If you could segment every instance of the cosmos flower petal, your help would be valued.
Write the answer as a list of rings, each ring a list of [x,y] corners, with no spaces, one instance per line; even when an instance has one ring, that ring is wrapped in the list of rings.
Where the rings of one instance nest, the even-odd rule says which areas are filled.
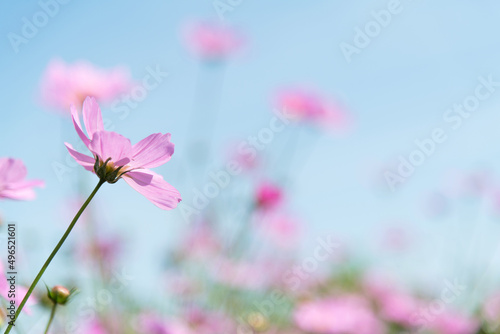
[[[38,180],[25,180],[27,173],[26,168],[21,160],[17,160],[12,158],[0,158],[0,198],[6,198],[16,200],[30,200],[35,198],[35,193],[32,187],[43,186],[45,182]]]
[[[33,189],[31,188],[26,188],[22,189],[13,189],[3,190],[0,195],[0,198],[6,198],[14,200],[31,200],[35,199],[36,195]]]
[[[101,111],[99,106],[96,101],[94,97],[87,97],[84,102],[83,107],[83,118],[86,130],[89,138],[92,138],[94,133],[100,131],[104,130]]]
[[[90,141],[90,140],[85,134],[82,129],[79,118],[78,112],[75,107],[71,104],[71,113],[74,126],[76,131],[80,138],[87,147],[89,147]]]
[[[24,165],[21,160],[18,160],[10,158],[0,158],[0,175],[2,175],[2,178],[5,183],[10,183],[22,180],[26,177],[27,173],[26,167]]]
[[[128,163],[132,154],[132,146],[129,139],[117,133],[108,131],[99,131],[94,133],[89,148],[94,154],[98,155],[101,160],[106,161],[109,157],[116,166],[121,166]]]
[[[72,145],[68,143],[65,143],[65,145],[68,150],[70,154],[76,161],[78,163],[85,168],[85,169],[89,171],[93,171],[95,160],[95,159],[91,157],[81,153],[73,149]]]
[[[160,166],[169,161],[174,151],[174,144],[170,142],[171,135],[168,133],[166,134],[156,133],[145,138],[133,146],[133,166],[144,168],[152,168]]]
[[[124,174],[123,178],[130,186],[143,195],[154,204],[161,209],[168,210],[175,208],[181,200],[181,195],[175,188],[164,180],[162,176],[148,170],[137,170]]]

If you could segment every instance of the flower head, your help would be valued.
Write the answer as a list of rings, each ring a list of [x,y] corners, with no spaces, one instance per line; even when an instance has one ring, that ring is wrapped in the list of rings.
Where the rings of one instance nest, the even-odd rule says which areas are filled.
[[[72,295],[76,290],[75,289],[69,290],[66,287],[58,285],[54,286],[50,291],[47,287],[48,295],[49,299],[53,301],[52,302],[56,304],[65,305],[69,300]]]
[[[74,126],[80,138],[94,156],[90,157],[75,150],[70,144],[64,143],[72,157],[87,170],[96,174],[102,182],[114,183],[123,178],[130,186],[143,195],[154,204],[162,209],[169,210],[175,208],[181,200],[180,194],[175,188],[165,181],[161,175],[148,169],[160,166],[169,161],[174,151],[174,144],[170,142],[171,135],[158,133],[149,136],[134,145],[126,138],[117,133],[104,130],[100,108],[94,98],[87,97],[83,105],[83,120],[87,135],[83,131],[77,110],[73,107],[71,109]]]
[[[240,49],[243,43],[241,36],[227,26],[210,22],[198,22],[187,27],[185,35],[186,44],[191,51],[203,59],[209,61],[220,61],[224,60],[239,49]]]
[[[299,89],[289,89],[279,92],[275,98],[275,103],[277,108],[286,112],[292,120],[296,121],[312,123],[318,125],[328,128],[334,131],[343,131],[349,128],[351,120],[347,112],[338,104],[330,101],[315,93]]]
[[[68,110],[71,104],[80,106],[86,96],[93,96],[100,102],[107,102],[117,98],[119,94],[123,93],[129,90],[132,85],[128,72],[124,69],[119,67],[107,70],[101,69],[86,61],[79,61],[72,64],[67,64],[60,60],[53,60],[49,64],[43,76],[41,84],[41,94],[42,102],[48,106],[57,108],[60,110]]]
[[[386,332],[382,324],[376,317],[370,308],[368,301],[359,296],[353,295],[347,295],[345,296],[333,297],[321,300],[306,302],[298,306],[294,313],[294,320],[298,327],[308,332],[327,334],[360,334],[364,333],[369,334],[382,333]]]
[[[40,180],[35,180],[29,181],[25,180],[27,175],[27,171],[22,161],[11,158],[0,158],[0,199],[6,198],[16,200],[31,200],[35,198],[35,193],[33,189],[35,187],[40,187],[44,186],[44,182]]]
[[[256,198],[255,200],[257,205],[259,208],[268,209],[274,208],[282,202],[283,198],[283,192],[281,188],[274,184],[270,182],[265,181],[258,185],[255,196]]]

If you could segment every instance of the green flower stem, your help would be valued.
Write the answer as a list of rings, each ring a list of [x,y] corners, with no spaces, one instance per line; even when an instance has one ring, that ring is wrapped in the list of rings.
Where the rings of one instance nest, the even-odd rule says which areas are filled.
[[[4,334],[8,334],[11,330],[24,306],[47,268],[69,235],[79,218],[93,198],[99,189],[106,181],[101,179],[97,185],[88,198],[77,213],[64,234],[48,258],[42,267],[31,285],[22,301],[17,310],[13,320],[9,321],[9,325],[4,333]]]
[[[54,318],[56,310],[57,305],[58,304],[54,302],[53,305],[50,316],[47,326],[45,330],[44,334],[47,334],[51,324]]]

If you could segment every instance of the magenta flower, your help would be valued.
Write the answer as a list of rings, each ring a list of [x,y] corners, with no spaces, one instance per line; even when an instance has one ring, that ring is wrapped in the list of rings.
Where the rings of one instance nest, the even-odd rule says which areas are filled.
[[[188,26],[185,32],[185,40],[188,48],[196,55],[207,61],[220,61],[224,60],[241,48],[243,44],[243,39],[238,33],[227,26],[210,22],[197,22]]]
[[[290,119],[297,121],[311,123],[325,127],[334,131],[345,131],[351,124],[351,119],[346,110],[337,103],[329,101],[318,94],[299,89],[290,89],[279,92],[275,98],[275,103],[277,108],[285,113]]]
[[[294,313],[295,322],[299,328],[307,332],[322,334],[379,334],[386,333],[384,326],[376,317],[370,307],[369,302],[360,296],[352,295],[347,295],[320,300],[307,302],[298,306]]]
[[[11,158],[0,158],[0,199],[4,199],[6,198],[16,200],[31,200],[35,198],[35,193],[33,189],[35,187],[44,187],[44,182],[40,180],[35,180],[29,181],[25,180],[27,175],[27,171],[22,161]]]
[[[260,184],[257,188],[255,198],[258,208],[269,209],[274,208],[278,206],[282,202],[283,198],[283,193],[281,188],[274,184],[266,181]]]
[[[87,96],[93,96],[100,102],[109,102],[116,98],[130,89],[132,84],[128,71],[126,69],[117,67],[109,70],[101,69],[86,61],[78,61],[72,64],[67,64],[60,60],[52,60],[49,64],[43,76],[41,83],[41,98],[43,103],[49,106],[64,111],[68,110],[71,104],[80,106]]]
[[[174,151],[174,144],[170,142],[171,135],[158,133],[149,136],[134,145],[126,138],[117,133],[104,130],[103,125],[101,111],[95,99],[88,97],[83,104],[83,120],[87,135],[82,130],[77,110],[73,106],[71,109],[74,126],[80,138],[93,155],[92,157],[83,154],[74,150],[70,144],[64,143],[72,157],[87,170],[93,172],[103,181],[114,183],[122,178],[133,188],[161,209],[168,210],[175,208],[181,200],[181,196],[179,192],[159,175],[148,169],[160,166],[169,161]]]

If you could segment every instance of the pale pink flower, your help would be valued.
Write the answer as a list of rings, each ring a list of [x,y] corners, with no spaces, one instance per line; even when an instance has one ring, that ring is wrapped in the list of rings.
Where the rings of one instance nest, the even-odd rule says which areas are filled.
[[[416,299],[412,296],[408,294],[397,291],[392,291],[379,297],[378,303],[380,308],[380,313],[383,318],[389,321],[400,324],[407,327],[412,327],[415,325],[414,318],[417,313],[420,306],[422,306],[422,302]]]
[[[398,288],[388,279],[372,274],[363,278],[363,287],[365,292],[370,298],[374,299],[379,308],[380,315],[386,320],[396,323],[406,327],[413,327],[417,325],[415,322],[415,315],[418,314],[419,308],[424,307],[423,302]]]
[[[67,64],[61,60],[55,59],[50,62],[43,76],[41,83],[41,98],[43,103],[51,107],[54,107],[62,111],[68,110],[71,104],[80,106],[87,96],[94,96],[100,103],[109,102],[116,98],[121,94],[130,90],[132,83],[128,72],[125,68],[117,67],[108,70],[95,67],[94,65],[86,61],[78,61],[72,64]]]
[[[220,252],[222,246],[213,227],[208,223],[202,221],[199,225],[189,230],[185,240],[183,241],[182,248],[184,254],[194,259],[203,260],[207,260],[211,259]]]
[[[213,268],[212,271],[213,278],[217,281],[228,285],[234,287],[252,290],[256,290],[261,289],[270,285],[273,278],[271,274],[271,269],[267,264],[247,261],[237,261],[226,259],[220,259]],[[266,275],[261,274],[266,271]]]
[[[339,132],[347,130],[351,124],[351,118],[344,108],[340,106],[337,102],[333,102],[326,99],[315,93],[299,89],[289,89],[279,92],[275,98],[276,107],[279,111],[284,113],[290,119],[294,121],[311,123]]]
[[[403,251],[409,249],[413,242],[413,235],[408,230],[408,228],[403,228],[400,226],[393,226],[388,228],[383,231],[382,242],[382,247],[388,250],[397,251]]]
[[[500,318],[500,292],[495,292],[487,299],[483,306],[482,312],[483,316],[488,323],[497,324]]]
[[[86,321],[82,327],[76,330],[76,333],[81,334],[109,334],[105,328],[99,321],[95,320],[90,320],[92,321]]]
[[[26,180],[27,172],[26,168],[21,160],[10,158],[0,158],[0,199],[27,200],[31,200],[35,198],[35,193],[33,189],[35,187],[40,187],[44,186],[44,182],[39,180],[34,180],[30,181]]]
[[[72,157],[87,170],[93,172],[107,182],[114,183],[122,178],[133,188],[161,209],[169,210],[175,208],[181,200],[180,193],[159,175],[148,169],[160,166],[169,161],[174,151],[174,144],[170,142],[171,135],[158,133],[149,136],[134,145],[126,138],[117,133],[104,130],[100,108],[94,98],[86,98],[83,107],[83,118],[87,136],[82,130],[77,110],[72,106],[72,117],[75,128],[80,138],[92,154],[92,158],[74,150],[70,144],[64,143]]]
[[[4,269],[3,263],[0,262],[0,296],[4,298],[7,302],[7,305],[10,305],[11,295],[13,293],[15,293],[14,301],[16,306],[16,310],[22,301],[28,290],[28,289],[23,286],[17,285],[17,281],[14,281],[15,287],[11,292],[11,285],[9,281],[10,275],[6,277],[6,273]],[[35,296],[31,295],[22,311],[29,315],[32,313],[30,306],[32,306],[38,302]]]
[[[138,317],[137,322],[137,332],[147,334],[194,334],[194,332],[184,323],[178,320],[170,320],[164,319],[156,314],[148,313],[143,313]]]
[[[432,322],[429,324],[429,328],[433,330],[438,334],[472,334],[477,333],[480,326],[479,321],[470,316],[456,312],[452,311],[445,311],[436,315]]]
[[[98,258],[106,267],[108,269],[114,265],[120,253],[122,247],[123,241],[120,237],[116,236],[104,236],[98,235],[91,243],[85,242],[77,246],[79,248],[76,249],[78,257],[84,260],[90,260]]]
[[[275,208],[281,204],[283,200],[283,193],[282,189],[278,186],[270,182],[264,181],[259,184],[256,190],[255,201],[258,207],[264,209],[270,209]]]
[[[468,198],[476,198],[484,196],[490,193],[493,189],[493,177],[491,172],[482,170],[476,171],[464,171],[452,170],[446,173],[445,187],[444,192],[449,198],[459,198],[463,197]]]
[[[357,295],[344,295],[346,296],[333,297],[326,299],[307,302],[299,305],[294,312],[294,319],[297,326],[304,331],[319,334],[372,334],[385,333],[384,326],[376,317],[371,309],[367,300]]]
[[[297,219],[289,215],[278,212],[274,212],[272,213],[265,213],[262,215],[257,215],[257,225],[263,236],[269,239],[276,246],[287,249],[295,247],[300,239],[300,225]]]
[[[240,34],[226,25],[223,25],[219,23],[202,21],[200,22],[192,23],[187,26],[184,36],[188,49],[196,55],[207,61],[221,61],[226,59],[237,51],[240,50],[243,44],[243,39]]]
[[[254,170],[262,164],[262,157],[259,156],[256,151],[250,150],[244,146],[232,144],[228,149],[228,160],[227,165],[236,170],[242,169],[244,171],[248,172]]]

